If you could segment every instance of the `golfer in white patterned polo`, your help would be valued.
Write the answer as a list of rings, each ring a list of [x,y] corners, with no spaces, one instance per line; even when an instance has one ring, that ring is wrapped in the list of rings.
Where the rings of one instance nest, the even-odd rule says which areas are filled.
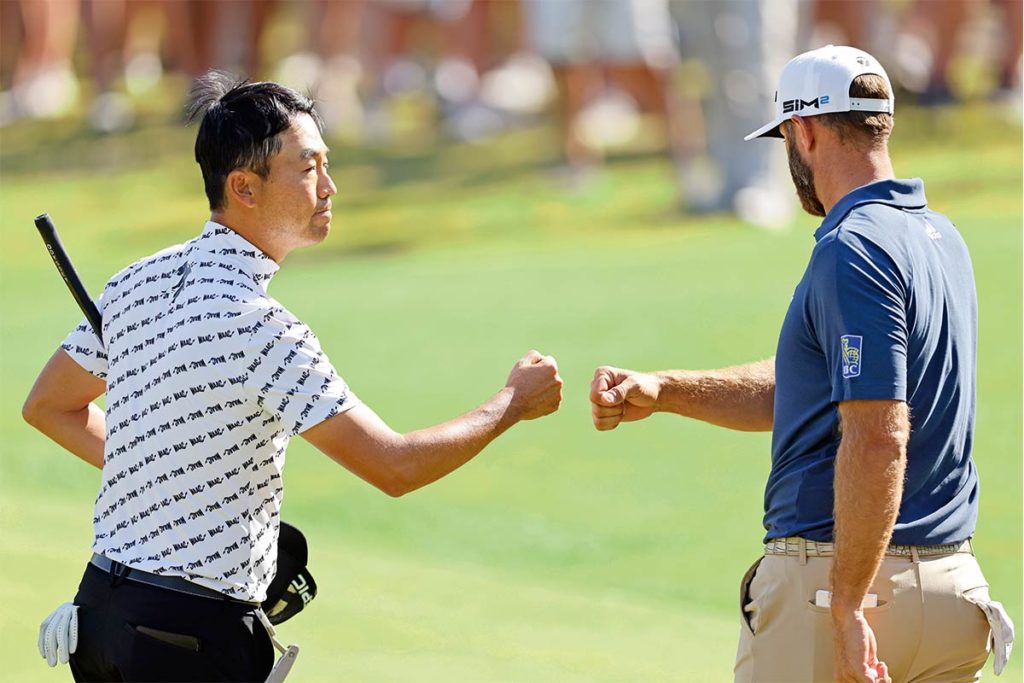
[[[332,184],[317,115],[308,99],[273,83],[234,84],[221,74],[210,74],[196,85],[191,114],[202,121],[195,146],[213,216],[198,237],[133,264],[110,279],[97,303],[103,318],[102,343],[85,322],[76,328],[43,370],[25,405],[25,418],[59,444],[104,471],[95,507],[93,555],[75,599],[52,614],[40,635],[40,649],[52,664],[69,659],[75,680],[265,680],[273,661],[272,648],[256,613],[274,576],[285,451],[290,437],[300,434],[340,464],[391,495],[400,495],[438,479],[468,461],[511,424],[554,412],[562,395],[555,361],[534,351],[516,363],[505,387],[474,411],[441,425],[405,435],[397,434],[355,397],[322,351],[314,333],[266,292],[269,282],[290,250],[322,241],[330,229]],[[106,413],[91,403],[105,392]]]

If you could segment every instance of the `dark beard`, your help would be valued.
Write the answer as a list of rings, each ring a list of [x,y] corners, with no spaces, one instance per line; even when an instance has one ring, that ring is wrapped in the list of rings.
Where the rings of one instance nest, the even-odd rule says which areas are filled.
[[[790,143],[789,138],[785,138],[785,145],[787,150],[790,173],[803,209],[808,213],[815,216],[822,217],[826,215],[824,208],[815,191],[813,173],[809,166],[801,159],[794,144]]]

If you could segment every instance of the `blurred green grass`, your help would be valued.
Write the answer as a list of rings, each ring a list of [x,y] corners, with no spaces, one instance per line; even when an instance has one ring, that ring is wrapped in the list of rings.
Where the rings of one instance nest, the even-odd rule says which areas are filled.
[[[676,215],[668,164],[655,156],[637,154],[613,159],[605,173],[583,192],[567,196],[554,187],[547,169],[556,144],[551,130],[538,128],[508,134],[481,147],[450,145],[434,139],[374,150],[336,149],[331,158],[338,187],[333,233],[324,245],[291,255],[270,291],[316,330],[332,360],[356,392],[397,429],[416,429],[466,410],[500,387],[513,360],[533,346],[558,357],[567,389],[562,412],[515,428],[462,471],[410,497],[391,501],[296,440],[290,449],[284,516],[306,530],[321,594],[306,614],[282,627],[284,639],[303,645],[295,680],[729,681],[737,632],[736,585],[759,551],[761,502],[768,465],[769,436],[733,433],[666,416],[599,435],[590,426],[585,390],[596,364],[645,368],[722,366],[771,355],[786,305],[812,246],[813,219],[801,216],[786,233],[756,232],[723,215],[693,220]],[[99,476],[21,423],[19,406],[40,367],[79,316],[47,258],[30,220],[49,211],[94,295],[111,273],[135,259],[197,233],[206,215],[199,172],[190,158],[193,135],[155,102],[137,129],[121,137],[96,137],[76,125],[23,124],[0,131],[0,214],[6,239],[0,257],[0,426],[5,436],[0,464],[1,657],[10,680],[58,680],[68,673],[48,671],[35,654],[36,627],[48,610],[71,597],[89,551],[91,507]],[[934,112],[906,110],[899,117],[893,149],[898,174],[924,177],[931,204],[957,222],[973,251],[981,306],[978,425],[975,455],[983,485],[977,551],[997,599],[1021,622],[1021,129],[982,106]],[[1008,675],[1022,676],[1019,656]]]

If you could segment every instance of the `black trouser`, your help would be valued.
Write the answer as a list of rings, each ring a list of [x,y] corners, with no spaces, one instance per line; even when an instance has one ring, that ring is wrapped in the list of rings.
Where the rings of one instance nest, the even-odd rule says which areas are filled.
[[[89,564],[86,569],[74,602],[78,607],[78,647],[69,660],[75,681],[265,681],[273,665],[274,653],[268,634],[256,615],[256,607],[239,602],[199,597],[135,582],[103,571]]]

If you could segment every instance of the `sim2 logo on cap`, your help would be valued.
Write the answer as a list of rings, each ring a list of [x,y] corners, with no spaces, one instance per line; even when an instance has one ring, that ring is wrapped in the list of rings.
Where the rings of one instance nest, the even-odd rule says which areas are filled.
[[[830,99],[828,95],[823,95],[811,100],[806,101],[799,98],[783,101],[783,113],[787,113],[798,112],[809,107],[819,108],[829,103]]]
[[[852,335],[842,335],[841,340],[842,362],[843,378],[847,379],[859,376],[861,372],[862,348],[862,336]]]

